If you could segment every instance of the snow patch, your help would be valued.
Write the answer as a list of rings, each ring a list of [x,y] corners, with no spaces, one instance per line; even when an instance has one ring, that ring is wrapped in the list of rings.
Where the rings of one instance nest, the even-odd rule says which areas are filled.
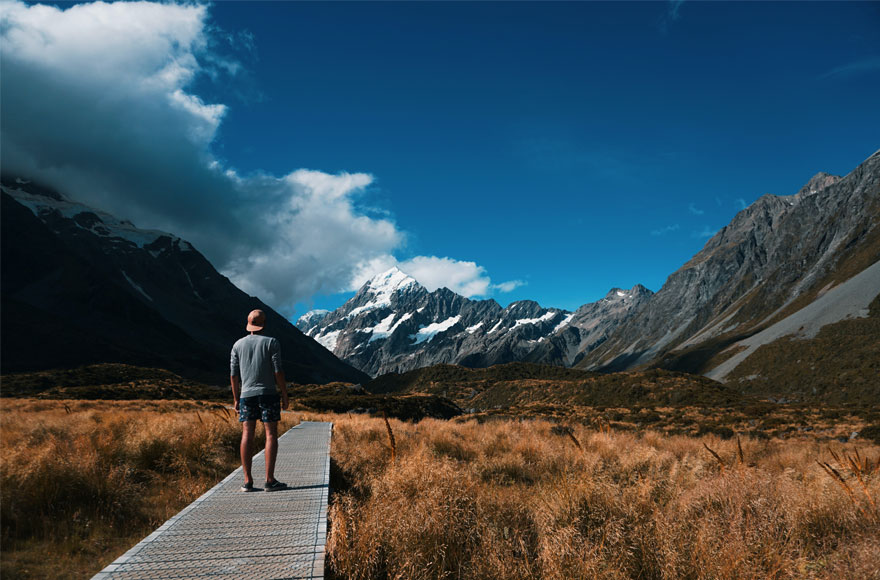
[[[135,282],[129,277],[125,271],[119,270],[131,286],[142,295],[149,300],[153,301],[152,297],[151,297],[144,291],[142,287]]]
[[[330,313],[328,310],[319,309],[315,309],[308,312],[302,315],[297,321],[297,325],[302,324],[308,325],[314,318],[319,317],[323,317]]]
[[[376,276],[366,283],[363,288],[364,292],[372,295],[371,300],[362,306],[353,309],[346,317],[351,318],[361,313],[384,307],[390,307],[392,296],[407,288],[419,284],[416,280],[405,274],[395,267],[383,273]]]
[[[393,313],[384,319],[376,326],[371,329],[364,329],[373,332],[369,342],[387,338],[393,334],[401,324],[412,317],[412,313],[405,313],[397,322],[392,325],[392,323],[397,315],[397,313]]]
[[[395,267],[387,271],[372,278],[367,284],[374,294],[391,294],[414,284],[418,284],[417,281],[399,270]]]
[[[201,300],[202,298],[195,288],[193,283],[189,274],[185,268],[181,267],[187,279],[194,294],[197,298]]]
[[[552,331],[551,334],[559,331],[570,323],[574,316],[574,313],[567,315]]]
[[[470,334],[472,334],[478,330],[483,324],[483,322],[480,322],[475,325],[466,328],[466,332]]]
[[[414,344],[419,344],[430,341],[438,334],[446,331],[460,321],[461,315],[460,315],[446,319],[442,322],[431,324],[423,327],[414,335],[410,335],[410,339],[414,339]]]
[[[57,200],[40,195],[36,195],[18,188],[3,187],[3,191],[9,194],[20,203],[28,208],[38,217],[44,212],[56,211],[65,218],[73,220],[81,214],[93,214],[99,221],[90,227],[85,227],[75,221],[76,226],[103,238],[115,238],[130,242],[141,248],[154,242],[161,237],[168,237],[174,240],[180,239],[170,234],[156,230],[144,230],[136,228],[132,223],[126,220],[121,220],[110,214],[79,203],[73,202],[66,199]]]
[[[347,314],[346,318],[349,319],[355,317],[361,313],[369,311],[378,308],[383,305],[379,304],[370,303],[356,308],[355,308]],[[390,301],[388,305],[390,307]]]
[[[512,330],[522,325],[535,324],[551,320],[559,313],[551,311],[538,318],[524,319],[520,319],[516,321],[514,325],[511,329]]]
[[[339,335],[341,332],[341,330],[338,330],[330,332],[315,337],[315,340],[320,344],[332,352],[335,351],[337,344]]]
[[[499,327],[501,327],[503,323],[503,318],[496,323],[496,325],[489,331],[489,335],[490,334],[499,330]]]

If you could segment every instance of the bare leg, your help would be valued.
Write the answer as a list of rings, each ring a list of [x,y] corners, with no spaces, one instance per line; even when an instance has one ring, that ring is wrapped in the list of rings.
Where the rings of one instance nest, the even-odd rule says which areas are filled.
[[[242,435],[240,447],[240,455],[245,479],[245,483],[253,483],[252,468],[252,460],[254,453],[254,443],[255,421],[246,421],[242,423]]]
[[[266,481],[271,482],[275,481],[274,474],[278,448],[277,427],[277,422],[264,423],[266,438],[265,457],[266,463]]]

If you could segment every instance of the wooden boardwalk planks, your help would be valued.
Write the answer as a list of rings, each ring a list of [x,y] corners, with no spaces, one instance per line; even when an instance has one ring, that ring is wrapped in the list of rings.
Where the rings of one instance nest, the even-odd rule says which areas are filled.
[[[275,477],[289,485],[289,489],[270,493],[260,492],[244,493],[238,490],[244,478],[239,468],[95,576],[93,580],[196,578],[323,579],[330,463],[329,453],[332,423],[304,422],[291,429],[279,438],[279,449]],[[260,488],[265,467],[263,453],[254,457],[253,472]]]

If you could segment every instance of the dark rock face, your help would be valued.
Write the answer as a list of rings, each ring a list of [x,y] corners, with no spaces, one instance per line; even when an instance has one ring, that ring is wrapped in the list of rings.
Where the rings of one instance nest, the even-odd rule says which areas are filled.
[[[445,288],[430,292],[409,276],[395,268],[368,281],[350,301],[332,313],[318,311],[306,314],[297,323],[298,327],[354,366],[374,376],[444,363],[480,367],[516,361],[540,362],[564,365],[571,364],[604,340],[608,332],[643,304],[651,292],[640,285],[630,291],[613,289],[605,299],[571,313],[560,309],[544,308],[534,301],[517,301],[504,308],[493,300],[469,300]]]
[[[287,379],[307,383],[337,381],[363,382],[366,376],[342,362],[255,297],[248,296],[223,276],[189,243],[165,232],[140,230],[128,222],[64,198],[61,194],[17,178],[2,178],[2,300],[3,316],[2,373],[74,366],[103,362],[118,362],[164,368],[203,380],[228,381],[228,357],[232,343],[243,335],[247,312],[258,307],[267,312],[267,334],[280,338]]]
[[[710,239],[702,250],[671,276],[645,307],[621,326],[600,346],[578,363],[579,368],[621,370],[648,363],[691,372],[706,372],[705,361],[736,340],[753,334],[781,315],[789,305],[814,298],[824,285],[841,282],[880,259],[877,230],[880,225],[880,155],[878,151],[844,178],[821,173],[813,177],[797,194],[789,196],[765,195],[737,215],[732,222]],[[686,363],[676,354],[708,344],[702,354]]]

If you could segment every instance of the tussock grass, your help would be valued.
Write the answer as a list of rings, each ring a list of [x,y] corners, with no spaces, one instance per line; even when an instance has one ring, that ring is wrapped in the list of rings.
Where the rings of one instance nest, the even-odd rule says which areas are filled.
[[[0,526],[2,530],[2,576],[12,578],[82,578],[91,576],[226,476],[239,465],[238,448],[241,429],[233,413],[218,404],[177,401],[64,401],[3,399],[0,429]],[[288,415],[282,420],[281,433],[295,423]]]
[[[332,456],[336,476],[330,510],[329,577],[363,580],[378,578],[436,579],[443,578],[503,579],[638,578],[880,578],[880,513],[874,501],[880,491],[879,447],[865,440],[819,447],[816,441],[667,435],[653,430],[636,433],[576,425],[562,427],[544,420],[446,422],[428,419],[415,424],[391,420],[396,446],[392,462],[385,421],[361,416],[335,416]],[[831,477],[822,463],[834,468],[841,478]]]

